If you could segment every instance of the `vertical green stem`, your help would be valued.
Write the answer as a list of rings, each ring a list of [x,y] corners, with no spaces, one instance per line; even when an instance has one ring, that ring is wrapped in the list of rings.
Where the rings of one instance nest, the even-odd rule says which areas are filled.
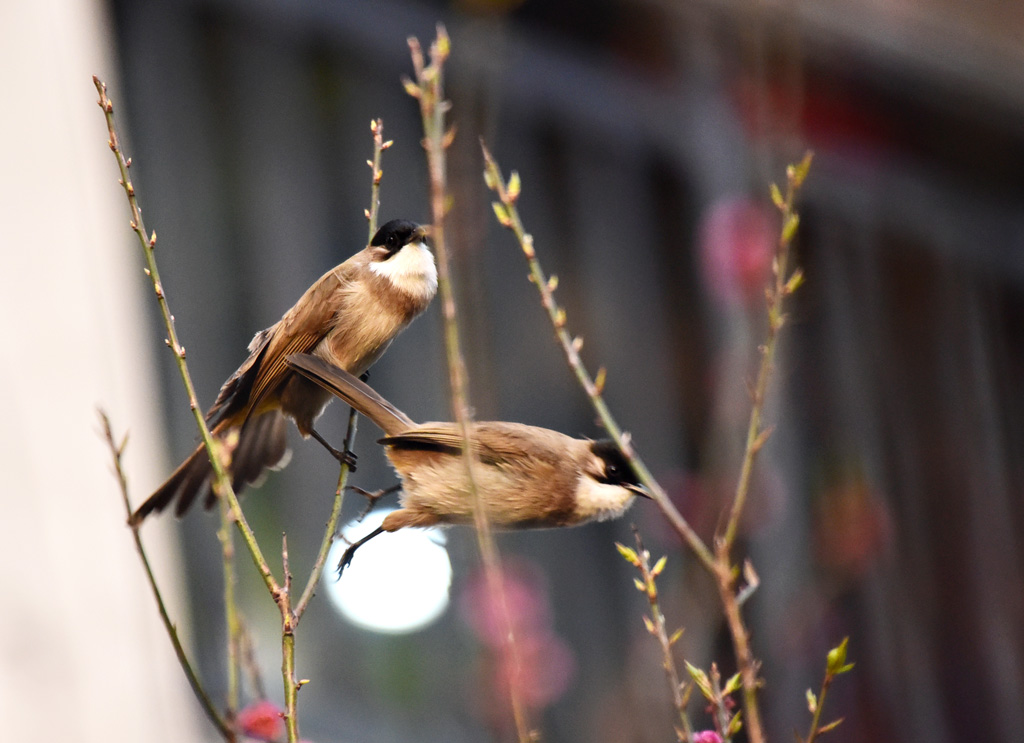
[[[520,690],[518,650],[505,597],[499,554],[485,508],[476,485],[472,441],[471,416],[468,403],[467,374],[460,346],[458,323],[445,234],[445,217],[447,210],[446,152],[455,133],[445,129],[445,116],[450,106],[443,93],[443,65],[450,52],[450,41],[443,27],[439,25],[436,39],[430,47],[430,65],[426,64],[419,42],[414,38],[408,39],[417,82],[406,82],[406,90],[419,101],[424,131],[423,144],[427,154],[432,220],[432,237],[438,265],[438,289],[441,300],[453,412],[466,445],[464,451],[467,479],[475,501],[474,524],[489,593],[499,603],[499,610],[505,624],[505,649],[514,671],[509,686],[510,703],[519,742],[526,743],[532,739]]]
[[[324,535],[314,564],[302,594],[294,609],[296,625],[307,607],[314,594],[323,570],[337,530],[350,468],[348,464],[343,463],[340,469],[331,512],[327,522]],[[351,451],[357,429],[358,414],[354,409],[350,409],[348,425],[343,447],[343,451]]]
[[[202,412],[185,359],[185,350],[178,340],[173,317],[168,304],[155,260],[156,233],[147,233],[135,192],[134,186],[129,177],[130,160],[124,158],[115,126],[113,103],[108,97],[105,84],[94,76],[93,80],[100,97],[98,102],[105,115],[109,136],[108,144],[117,161],[121,177],[120,182],[128,199],[131,215],[130,226],[139,239],[147,264],[146,272],[151,280],[167,333],[166,343],[172,351],[189,401],[189,405],[194,417],[214,472],[214,489],[222,497],[227,498],[231,508],[232,515],[256,566],[268,589],[272,594],[278,590],[278,586],[247,522],[242,511],[221,457],[221,444],[213,438]]]
[[[234,559],[235,552],[229,507],[225,499],[220,499],[220,515],[221,523],[217,535],[221,544],[225,619],[227,635],[227,667],[228,685],[227,700],[228,716],[233,717],[239,708],[240,696],[240,624],[235,592],[236,580]]]
[[[514,173],[511,180],[517,182],[514,186],[505,180],[497,163],[484,145],[483,151],[486,164],[485,177],[489,186],[498,195],[500,202],[495,208],[502,225],[513,232],[529,264],[531,281],[537,286],[544,307],[554,327],[556,338],[561,346],[571,369],[590,400],[603,426],[627,459],[631,462],[638,478],[642,482],[661,511],[707,569],[713,573],[714,561],[712,553],[676,508],[640,457],[610,411],[603,398],[603,369],[596,380],[590,375],[579,354],[582,343],[581,339],[572,337],[567,328],[565,312],[557,303],[554,297],[555,279],[545,275],[535,251],[532,236],[526,232],[516,206],[518,195],[518,176]]]
[[[235,743],[236,737],[235,732],[217,710],[198,677],[182,645],[175,626],[170,617],[152,569],[139,532],[139,526],[132,526],[133,539],[149,584],[154,596],[162,622],[169,637],[176,656],[196,697],[208,718],[221,736],[228,743]],[[123,470],[122,457],[126,440],[120,445],[116,444],[109,419],[104,412],[100,411],[105,437],[112,455],[114,466],[127,517],[131,518],[132,510],[128,490],[127,480]]]

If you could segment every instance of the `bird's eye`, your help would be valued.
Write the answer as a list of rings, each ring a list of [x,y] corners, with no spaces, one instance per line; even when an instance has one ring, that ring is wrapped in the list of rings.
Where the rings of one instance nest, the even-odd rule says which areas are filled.
[[[606,466],[606,474],[609,478],[618,476],[619,472],[619,468],[616,464],[608,463]]]
[[[397,234],[390,234],[387,239],[387,244],[390,249],[394,250],[399,247]]]

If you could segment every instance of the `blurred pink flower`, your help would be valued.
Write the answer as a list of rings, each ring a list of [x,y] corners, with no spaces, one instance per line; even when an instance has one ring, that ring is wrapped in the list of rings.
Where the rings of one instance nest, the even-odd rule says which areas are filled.
[[[543,580],[537,570],[526,564],[507,563],[503,566],[502,587],[511,629],[518,634],[525,634],[550,624],[550,609]],[[503,609],[499,596],[492,593],[485,572],[480,569],[468,582],[461,599],[462,616],[481,641],[492,647],[502,647],[507,633]]]
[[[283,711],[275,704],[268,700],[260,700],[249,705],[240,711],[236,717],[236,723],[239,731],[244,735],[257,740],[271,742],[279,740],[284,732]]]
[[[692,742],[695,743],[722,743],[722,739],[716,731],[710,730],[705,730],[693,733]]]
[[[743,305],[760,298],[768,280],[777,232],[775,215],[766,206],[745,196],[730,196],[721,199],[711,205],[703,216],[700,227],[700,242],[703,278],[710,295],[724,306]]]
[[[553,630],[548,593],[541,571],[528,561],[505,562],[501,582],[505,605],[492,589],[483,570],[478,571],[468,582],[461,596],[461,612],[470,629],[491,651],[481,668],[493,709],[505,710],[510,689],[514,688],[523,704],[534,709],[546,707],[559,698],[567,689],[575,669],[575,661],[571,650]],[[516,640],[514,652],[510,652],[506,640],[510,629]]]
[[[558,699],[567,689],[575,668],[573,653],[562,640],[552,633],[545,632],[541,634],[530,634],[516,637],[517,656],[515,660],[503,651],[500,664],[496,671],[496,692],[502,698],[507,698],[509,687],[515,683],[520,698],[526,706],[536,709],[544,708]]]

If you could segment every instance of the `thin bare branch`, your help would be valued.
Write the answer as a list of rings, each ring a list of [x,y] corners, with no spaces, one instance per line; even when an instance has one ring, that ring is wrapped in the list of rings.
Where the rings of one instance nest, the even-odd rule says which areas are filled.
[[[115,125],[113,104],[107,93],[106,85],[94,75],[93,80],[99,95],[98,104],[104,112],[109,134],[108,144],[116,159],[121,175],[120,182],[126,194],[131,214],[130,226],[138,237],[147,263],[146,273],[151,280],[167,333],[166,343],[172,351],[189,400],[189,404],[211,463],[214,474],[214,488],[218,494],[228,499],[235,522],[268,589],[272,594],[279,589],[276,581],[242,512],[225,467],[221,444],[213,438],[200,407],[185,359],[185,350],[178,339],[173,318],[160,277],[155,257],[156,233],[147,233],[133,183],[129,177],[129,162],[124,157]]]
[[[162,622],[169,637],[176,656],[196,697],[208,718],[223,739],[229,743],[233,743],[237,740],[235,732],[216,708],[201,683],[182,645],[175,626],[170,617],[155,577],[142,541],[138,526],[133,526],[132,530],[133,540],[155,599]],[[130,501],[127,480],[122,464],[122,458],[127,440],[127,436],[117,445],[109,418],[104,411],[100,409],[99,413],[102,423],[104,436],[110,450],[115,472],[125,508],[127,517],[131,516],[133,510]]]
[[[514,669],[519,668],[518,652],[511,626],[503,585],[499,554],[483,503],[476,486],[471,440],[471,415],[468,401],[466,369],[460,346],[457,312],[451,278],[450,259],[446,242],[445,221],[448,203],[446,153],[454,137],[454,130],[446,129],[446,116],[451,104],[445,99],[443,82],[444,64],[450,53],[450,41],[443,26],[438,24],[436,38],[431,44],[428,64],[418,39],[410,38],[409,43],[416,81],[405,81],[406,91],[419,102],[424,130],[423,145],[427,153],[432,221],[432,238],[438,265],[438,289],[442,305],[453,412],[467,445],[463,448],[469,484],[475,500],[474,523],[489,590],[497,597],[507,629],[507,649]],[[510,700],[518,737],[521,743],[533,740],[519,689],[518,669],[510,684]]]
[[[568,330],[565,310],[558,305],[554,297],[555,280],[546,276],[537,257],[532,236],[525,231],[516,204],[520,192],[519,177],[514,171],[506,182],[496,161],[486,147],[482,144],[485,161],[485,181],[500,199],[494,206],[498,221],[514,234],[529,264],[531,279],[540,293],[542,303],[550,318],[558,341],[569,365],[588,397],[606,431],[632,465],[637,475],[669,522],[709,571],[714,572],[714,558],[708,547],[674,506],[667,494],[648,469],[611,413],[602,396],[605,378],[603,369],[593,378],[580,358],[581,339],[572,337]]]

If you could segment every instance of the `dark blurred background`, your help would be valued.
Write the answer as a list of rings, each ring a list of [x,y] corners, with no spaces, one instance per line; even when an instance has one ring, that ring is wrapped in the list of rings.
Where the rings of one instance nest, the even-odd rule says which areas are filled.
[[[385,153],[381,218],[429,219],[418,112],[399,80],[411,72],[406,37],[432,38],[436,21],[444,21],[453,41],[447,87],[459,133],[450,154],[452,239],[472,398],[477,417],[517,420],[590,437],[601,434],[556,345],[519,250],[493,220],[482,178],[479,136],[523,179],[522,213],[593,368],[608,367],[607,401],[699,533],[709,539],[733,491],[750,404],[746,391],[764,334],[763,288],[778,224],[767,189],[808,147],[817,153],[804,193],[796,259],[808,276],[790,308],[768,411],[776,430],[758,462],[743,541],[763,582],[745,608],[766,682],[762,697],[770,738],[783,741],[809,724],[803,690],[820,685],[826,651],[848,634],[855,670],[832,687],[825,716],[847,718],[829,740],[1012,740],[1024,729],[1024,614],[1022,481],[1024,336],[1024,5],[1004,2],[645,0],[487,1],[134,0],[112,2],[126,123],[149,226],[160,233],[163,276],[204,405],[243,358],[252,333],[275,322],[317,276],[366,244],[371,119],[380,116],[394,147]],[[640,621],[647,607],[612,544],[638,526],[654,556],[670,555],[660,586],[669,625],[686,627],[678,654],[699,665],[734,666],[714,587],[648,503],[639,503],[619,522],[499,537],[547,643],[529,668],[536,682],[532,716],[546,741],[665,741],[673,721],[657,648]],[[320,596],[299,629],[302,735],[312,741],[499,740],[508,735],[489,657],[468,618],[479,559],[471,530],[452,529],[453,607],[431,627],[406,636],[381,636],[346,624]],[[338,472],[332,460],[293,433],[295,459],[244,502],[267,546],[287,531],[293,567],[302,574],[315,554]],[[371,384],[417,420],[450,416],[437,304],[373,368]],[[218,697],[224,692],[221,581],[215,515],[192,513],[180,525],[200,671]],[[240,558],[240,588],[270,697],[279,700],[279,619],[254,571]],[[171,460],[190,452],[196,433],[169,355],[159,357]],[[393,482],[368,423],[359,431],[357,484],[372,489]],[[324,435],[340,442],[347,415],[338,404],[322,420]],[[711,727],[700,702],[692,703],[696,727]],[[175,529],[169,516],[146,529]],[[153,311],[152,343],[163,337]]]

